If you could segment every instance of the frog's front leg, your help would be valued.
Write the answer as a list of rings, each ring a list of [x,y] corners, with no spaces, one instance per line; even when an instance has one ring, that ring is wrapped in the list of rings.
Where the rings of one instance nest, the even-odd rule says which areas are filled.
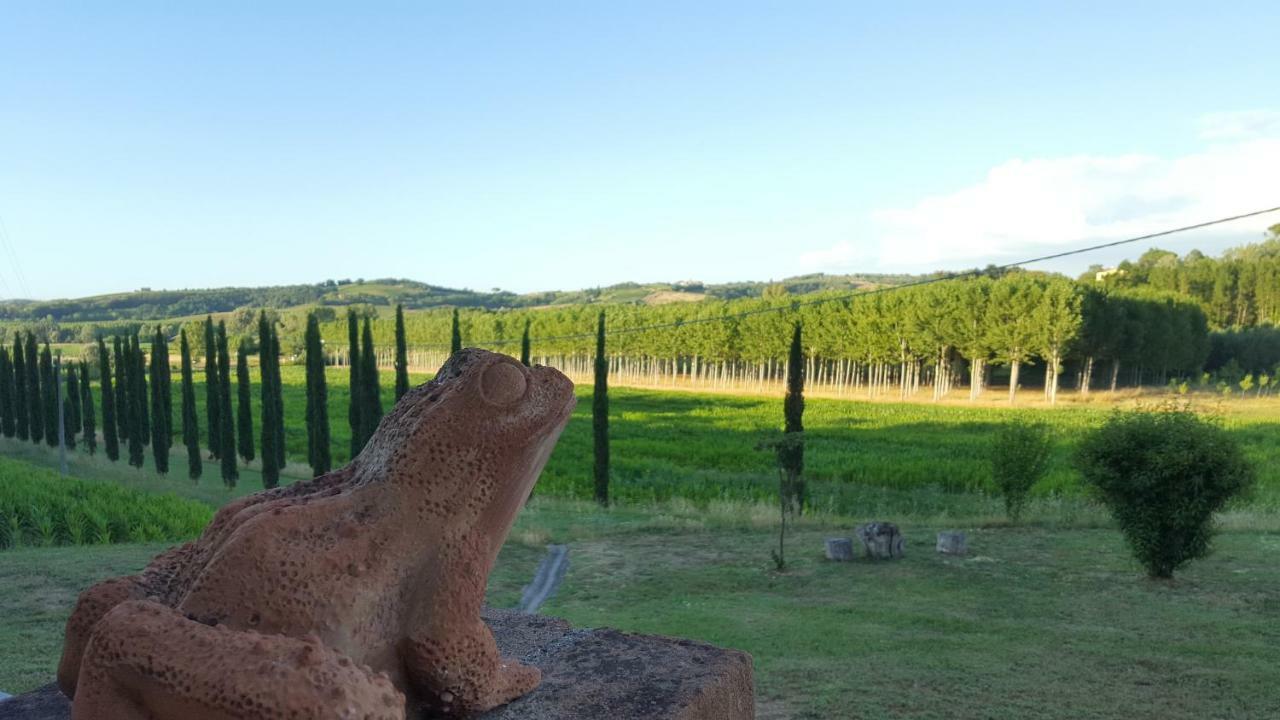
[[[323,646],[317,638],[303,639],[213,627],[191,620],[167,606],[146,601],[126,601],[109,612],[96,626],[84,654],[71,720],[271,720],[285,716],[333,720],[358,717],[373,720],[405,720],[405,699],[385,675],[376,675],[335,650]]]
[[[468,717],[507,703],[535,689],[542,677],[538,669],[501,656],[489,628],[480,619],[471,622],[438,629],[433,632],[406,639],[401,646],[401,658],[405,667],[409,684],[430,716],[437,714],[446,717]]]
[[[467,717],[507,703],[533,690],[540,682],[541,674],[538,669],[501,655],[491,631],[480,616],[489,569],[489,538],[482,533],[468,532],[442,541],[435,564],[436,576],[416,611],[408,636],[400,644],[400,655],[412,693],[429,713],[451,717]]]

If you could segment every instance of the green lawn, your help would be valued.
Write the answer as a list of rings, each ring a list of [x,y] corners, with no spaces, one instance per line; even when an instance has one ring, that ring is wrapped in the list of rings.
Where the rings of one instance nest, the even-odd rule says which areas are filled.
[[[1193,564],[1171,584],[1146,580],[1110,529],[969,528],[971,553],[967,559],[946,558],[931,551],[934,526],[904,520],[909,556],[900,562],[836,564],[821,560],[822,537],[850,533],[849,525],[806,520],[789,544],[792,567],[780,575],[768,561],[774,537],[766,519],[677,508],[625,508],[602,511],[581,503],[537,498],[521,517],[490,581],[489,599],[495,606],[513,606],[549,542],[569,542],[571,566],[560,592],[543,611],[585,626],[601,625],[696,638],[749,651],[755,657],[761,717],[1015,718],[1268,718],[1280,716],[1275,670],[1280,660],[1280,533],[1232,532],[1219,537],[1215,555]],[[153,544],[90,548],[21,549],[0,555],[0,688],[20,692],[48,681],[56,664],[64,619],[78,591],[97,579],[139,568],[161,548]]]

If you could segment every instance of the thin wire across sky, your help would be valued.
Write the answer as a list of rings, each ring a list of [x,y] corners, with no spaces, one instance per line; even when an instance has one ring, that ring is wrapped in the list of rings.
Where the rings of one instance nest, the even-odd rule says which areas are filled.
[[[994,271],[1000,271],[1125,245],[1209,227],[1280,211],[1280,205],[1268,208],[1160,231],[1115,241],[1087,246],[1010,263],[944,274],[898,285],[862,291],[740,312],[734,314],[631,327],[611,328],[608,335],[628,334],[722,321],[775,312],[793,311],[799,308],[838,302],[942,282],[982,275]],[[531,338],[530,342],[555,342],[595,338],[595,331],[577,334]],[[480,342],[482,346],[499,346],[520,343],[520,337]],[[415,346],[433,348],[449,348],[447,342]]]

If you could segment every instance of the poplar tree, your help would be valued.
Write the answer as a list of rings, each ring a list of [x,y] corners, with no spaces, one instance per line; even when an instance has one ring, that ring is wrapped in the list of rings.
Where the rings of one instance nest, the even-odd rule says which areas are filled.
[[[119,336],[113,336],[113,346],[115,407],[117,432],[119,441],[128,441],[130,426],[127,373],[128,375],[128,366],[125,361],[121,340]]]
[[[409,390],[409,380],[407,364],[407,345],[404,320],[403,306],[399,303],[396,307],[395,328],[395,398],[397,402]]]
[[[219,458],[222,447],[220,433],[222,425],[219,402],[220,394],[220,381],[218,375],[218,353],[215,329],[210,315],[205,318],[205,358],[206,398],[207,442],[211,459]]]
[[[171,427],[172,409],[170,391],[171,379],[169,369],[167,341],[158,325],[151,346],[150,366],[151,384],[151,445],[157,473],[167,474],[169,467],[169,456],[171,445]]]
[[[28,405],[30,438],[32,442],[38,444],[44,439],[45,424],[44,417],[44,406],[45,400],[41,385],[41,377],[40,358],[34,334],[28,332],[25,346],[26,368],[26,388]]]
[[[609,448],[607,380],[608,372],[605,337],[605,313],[601,311],[598,317],[596,344],[596,355],[594,364],[593,419],[594,447],[594,485],[595,499],[601,506],[607,506],[609,501]]]
[[[220,425],[218,435],[221,445],[219,452],[222,478],[227,487],[234,487],[238,478],[236,457],[234,421],[230,411],[231,403],[230,374],[230,362],[225,322],[219,322],[216,334],[216,360],[218,385],[219,421]]]
[[[185,329],[180,331],[182,411],[182,424],[183,440],[187,451],[188,467],[188,475],[193,480],[198,480],[202,474],[202,459],[200,454],[198,422],[190,346]]]
[[[237,387],[237,405],[238,449],[241,458],[247,463],[252,462],[255,458],[255,444],[253,436],[253,419],[251,401],[251,381],[248,363],[248,348],[243,338],[238,344],[236,365]]]
[[[112,383],[112,374],[110,360],[104,339],[99,336],[98,347],[103,413],[104,449],[108,459],[114,462],[119,459],[118,412],[116,406],[116,396]]]
[[[313,312],[308,317],[305,338],[307,395],[306,418],[308,437],[308,462],[312,469],[314,478],[327,473],[331,467],[330,444],[330,436],[327,401],[327,384],[325,374],[325,362],[318,319]]]
[[[13,369],[7,348],[0,348],[0,433],[7,437],[13,437],[15,432]]]
[[[522,364],[528,368],[530,365],[530,352],[531,348],[530,333],[530,320],[526,319],[521,340],[521,352],[520,359]]]
[[[65,393],[64,402],[66,413],[65,431],[68,447],[74,447],[76,435],[81,431],[82,418],[81,398],[78,367],[75,363],[68,363],[65,367]]]
[[[97,446],[96,429],[96,413],[90,381],[89,365],[87,361],[82,360],[79,364],[82,424],[83,436],[90,455],[95,455]]]
[[[794,326],[788,358],[786,394],[784,400],[784,430],[786,437],[778,448],[779,463],[786,477],[786,484],[783,489],[783,507],[788,507],[799,513],[803,511],[807,498],[807,494],[803,477],[804,462],[803,419],[804,406],[805,362],[803,350],[801,325],[798,321]]]
[[[459,312],[457,308],[452,311],[451,332],[451,354],[455,354],[462,349],[462,340],[460,326]]]
[[[361,418],[363,410],[362,384],[359,375],[361,367],[359,341],[359,326],[357,317],[354,309],[349,309],[347,318],[348,322],[349,357],[349,399],[348,418],[351,431],[350,452],[351,458],[355,458],[363,446],[361,435],[362,422]]]
[[[361,449],[367,443],[374,433],[383,415],[378,372],[372,336],[370,319],[366,318],[363,324],[360,379],[363,386],[361,394],[364,405],[361,415],[362,438]]]
[[[58,405],[58,384],[61,380],[56,375],[54,370],[50,345],[46,342],[40,356],[40,365],[41,389],[43,404],[44,434],[47,446],[57,447],[59,443],[58,432],[58,421],[61,409]]]
[[[145,394],[141,392],[140,369],[137,362],[137,352],[135,348],[136,335],[126,338],[125,346],[122,350],[122,359],[126,366],[126,382],[128,390],[126,396],[128,407],[129,428],[128,441],[129,464],[140,468],[144,463],[144,454],[143,443],[144,433],[142,415],[146,402]]]
[[[21,440],[29,440],[29,416],[26,363],[24,357],[24,349],[21,334],[16,332],[12,359],[13,371],[13,385],[15,436]]]

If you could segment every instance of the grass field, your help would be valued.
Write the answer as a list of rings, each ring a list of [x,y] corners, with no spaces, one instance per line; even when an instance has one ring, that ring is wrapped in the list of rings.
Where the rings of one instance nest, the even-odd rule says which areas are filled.
[[[1245,403],[1222,414],[1223,421],[1259,465],[1261,489],[1223,515],[1216,553],[1191,565],[1171,584],[1145,580],[1104,512],[1081,492],[1067,459],[1079,433],[1105,418],[1106,408],[1072,407],[1050,411],[811,400],[806,410],[807,463],[816,505],[790,537],[788,572],[773,571],[768,553],[776,539],[772,458],[753,448],[779,421],[778,399],[617,388],[611,391],[615,507],[604,511],[580,499],[590,494],[590,394],[587,390],[491,579],[488,598],[496,606],[513,606],[549,541],[571,544],[571,568],[559,595],[543,610],[576,623],[691,637],[746,650],[755,656],[761,718],[889,717],[894,718],[1267,718],[1280,716],[1274,670],[1280,663],[1280,426],[1276,415]],[[77,591],[98,579],[139,568],[163,546],[155,544],[0,550],[0,690],[21,691],[48,681],[59,650],[63,622]],[[1028,509],[1026,526],[1008,526],[999,500],[987,492],[986,448],[993,428],[1015,416],[1045,420],[1055,431],[1055,464]],[[215,506],[262,486],[252,465],[232,491],[224,488],[212,463],[198,484],[186,478],[179,444],[168,477],[77,452],[69,458],[72,475],[149,492],[170,492]],[[830,564],[821,559],[822,537],[849,534],[854,523],[871,519],[898,521],[908,537],[909,556],[898,563]],[[285,367],[288,443],[294,458],[304,453],[301,374]],[[344,462],[347,442],[345,372],[329,372],[335,454]],[[972,533],[968,559],[947,559],[932,552],[933,531],[962,528]],[[15,461],[49,467],[57,455],[46,447],[0,439],[0,452]],[[286,482],[309,474],[296,458],[286,470]]]
[[[902,562],[835,564],[821,560],[821,539],[850,529],[847,524],[805,520],[792,538],[790,571],[775,573],[767,556],[773,540],[769,517],[675,507],[599,510],[586,503],[536,498],[521,516],[490,580],[489,602],[512,607],[540,559],[546,542],[569,542],[571,566],[560,592],[543,610],[578,624],[691,637],[750,651],[755,658],[761,718],[1186,718],[1268,718],[1280,716],[1274,672],[1280,656],[1280,533],[1229,532],[1218,539],[1216,555],[1192,565],[1172,583],[1147,581],[1111,529],[971,528],[971,555],[963,560],[932,553],[932,526],[906,520],[909,555]],[[0,689],[26,690],[48,681],[60,650],[62,624],[78,590],[98,579],[140,568],[162,545],[127,545],[85,549],[24,549],[0,554]]]
[[[991,489],[987,456],[992,431],[1001,423],[1017,419],[1036,419],[1050,424],[1057,445],[1049,474],[1033,491],[1040,497],[1076,497],[1082,493],[1068,456],[1081,432],[1101,422],[1110,410],[1106,405],[1061,407],[1053,410],[853,401],[816,398],[806,401],[806,472],[816,507],[835,514],[863,513],[868,507],[949,512],[983,503],[982,494]],[[781,426],[781,400],[767,397],[611,388],[612,495],[617,499],[647,502],[681,498],[703,503],[716,499],[767,501],[775,494],[776,478],[771,455],[754,449],[760,440]],[[1259,490],[1246,502],[1254,511],[1280,516],[1280,403],[1230,403],[1213,407],[1259,467]],[[540,481],[538,491],[558,497],[582,499],[591,497],[590,386],[578,385],[579,405]],[[287,449],[293,460],[287,472],[300,477],[308,472],[299,459],[306,456],[304,375],[302,367],[282,367]],[[342,465],[349,459],[350,431],[346,418],[349,399],[346,369],[332,368],[327,373],[334,463]],[[171,459],[175,482],[185,482],[184,448],[176,444]],[[393,404],[390,373],[383,373],[383,407],[388,410]],[[219,485],[217,466],[206,462],[204,485]],[[203,383],[196,392],[202,429],[205,421]],[[240,484],[253,489],[256,475],[251,464]],[[413,375],[413,383],[425,381],[427,376]]]

